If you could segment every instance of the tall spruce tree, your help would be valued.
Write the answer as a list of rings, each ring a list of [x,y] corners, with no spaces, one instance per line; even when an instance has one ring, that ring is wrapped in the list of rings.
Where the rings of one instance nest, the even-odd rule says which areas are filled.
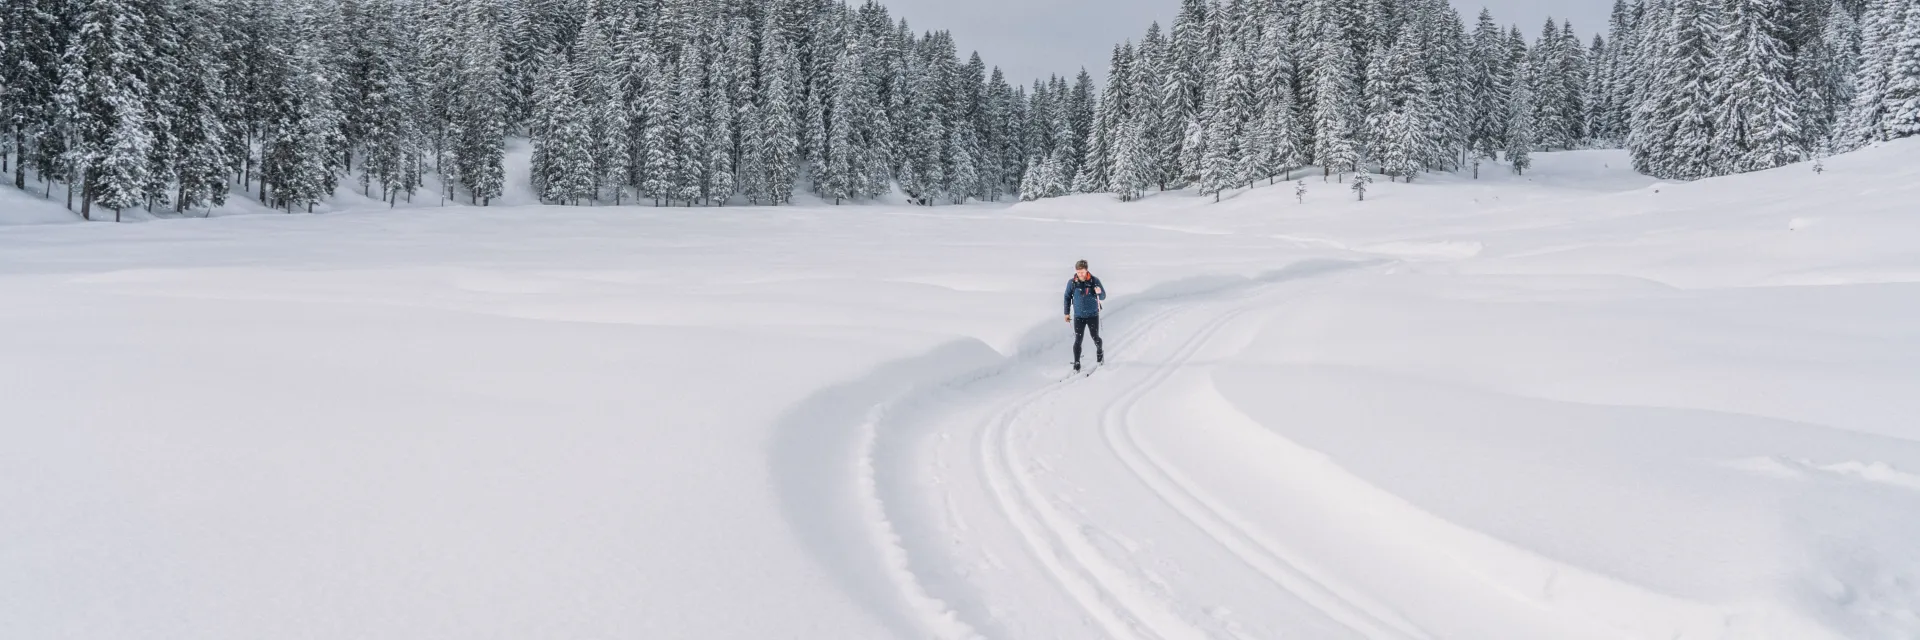
[[[75,16],[76,28],[59,63],[61,87],[54,99],[57,110],[55,128],[65,140],[61,173],[79,182],[81,216],[90,220],[94,202],[118,212],[145,202],[149,166],[146,160],[153,140],[149,125],[149,90],[141,64],[150,60],[151,52],[140,36],[146,31],[146,16],[135,3],[125,0],[84,0]]]
[[[1469,143],[1480,155],[1493,158],[1503,142],[1508,98],[1511,86],[1506,63],[1507,47],[1504,29],[1495,24],[1491,10],[1481,9],[1474,32],[1467,73],[1470,96],[1471,131]]]
[[[1755,171],[1799,161],[1808,155],[1799,126],[1798,94],[1794,90],[1786,49],[1787,4],[1781,0],[1728,0],[1725,6],[1725,32],[1720,40],[1719,67],[1713,78],[1717,101],[1713,114],[1715,161],[1718,171]]]
[[[1361,151],[1357,137],[1359,84],[1355,76],[1358,65],[1354,57],[1355,50],[1337,24],[1323,24],[1319,34],[1315,36],[1318,44],[1314,57],[1313,76],[1313,99],[1314,161],[1323,167],[1323,176],[1334,173],[1343,174],[1357,169]],[[1330,4],[1333,0],[1315,0],[1320,4]]]
[[[1634,112],[1628,144],[1637,170],[1657,177],[1690,179],[1715,175],[1713,112],[1715,101],[1710,88],[1714,85],[1716,29],[1718,22],[1717,7],[1708,0],[1671,0],[1653,25],[1643,46],[1657,47],[1661,54],[1646,57],[1655,65],[1643,72],[1647,86]]]

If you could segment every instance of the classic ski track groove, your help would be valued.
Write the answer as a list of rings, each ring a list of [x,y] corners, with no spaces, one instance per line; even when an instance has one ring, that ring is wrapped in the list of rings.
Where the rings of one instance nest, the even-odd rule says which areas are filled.
[[[1165,611],[1159,616],[1141,614],[1154,605],[1139,602],[1145,595],[1125,592],[1131,585],[1121,570],[1104,561],[1099,551],[1084,541],[1075,541],[1071,522],[1054,510],[1018,469],[1013,461],[1019,457],[1009,433],[1024,410],[1046,397],[1087,379],[1078,375],[1020,396],[986,423],[980,450],[981,468],[1000,510],[1020,536],[1031,554],[1059,587],[1111,638],[1204,638],[1205,634],[1175,619],[1167,622]],[[1151,332],[1177,313],[1177,307],[1170,304],[1168,309],[1152,316],[1127,336]],[[1146,618],[1163,618],[1153,624]]]
[[[1082,533],[1083,523],[1063,511],[1035,481],[1014,438],[1022,423],[1053,423],[1047,410],[1033,416],[1034,406],[1088,381],[1089,370],[1017,395],[978,424],[976,462],[988,498],[1054,586],[1085,614],[1085,618],[1107,638],[1179,640],[1213,637],[1183,612],[1183,602],[1156,591],[1157,580],[1114,562]],[[1099,428],[1109,449],[1121,458],[1120,462],[1164,503],[1247,566],[1335,622],[1369,638],[1389,640],[1424,639],[1428,637],[1389,612],[1384,614],[1360,605],[1287,560],[1279,545],[1251,533],[1251,528],[1230,513],[1212,506],[1204,495],[1145,453],[1124,429],[1125,416],[1137,401],[1121,397],[1106,399]],[[1207,322],[1198,332],[1191,333],[1173,350],[1170,365],[1128,385],[1131,393],[1145,392],[1162,385],[1172,374],[1167,370],[1189,362],[1227,325],[1251,310],[1243,305],[1287,283],[1323,277],[1329,273],[1306,273],[1297,277],[1252,282],[1247,291],[1212,291],[1178,300],[1152,300],[1148,305],[1161,308],[1114,337],[1132,352],[1143,353],[1145,346],[1161,344],[1178,318],[1189,317],[1198,302],[1206,309],[1230,308],[1230,312]],[[891,531],[886,502],[873,490],[869,495]],[[1228,625],[1228,635],[1238,635],[1237,626],[1215,614],[1211,617]],[[924,589],[907,589],[907,596],[928,597]],[[976,633],[993,626],[976,624],[966,631]],[[901,567],[913,576],[911,557]],[[916,576],[909,578],[912,587],[925,581]],[[965,616],[958,610],[948,609],[946,614]]]
[[[1280,546],[1254,532],[1258,530],[1206,497],[1204,492],[1154,456],[1134,438],[1129,415],[1142,396],[1163,385],[1180,368],[1193,360],[1220,332],[1251,310],[1241,303],[1204,325],[1176,350],[1168,365],[1158,368],[1120,394],[1102,413],[1101,428],[1104,442],[1129,471],[1167,505],[1250,568],[1336,622],[1368,638],[1393,640],[1422,639],[1429,637],[1391,612],[1356,602],[1356,596],[1345,594],[1297,565]],[[1243,303],[1266,294],[1262,291],[1240,297],[1237,302]]]

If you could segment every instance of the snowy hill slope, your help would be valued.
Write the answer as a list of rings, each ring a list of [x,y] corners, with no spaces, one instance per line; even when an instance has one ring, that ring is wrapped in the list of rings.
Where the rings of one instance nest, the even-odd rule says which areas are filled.
[[[1377,182],[1361,204],[1342,185],[1307,176],[1304,205],[1287,184],[1235,193],[1219,205],[1171,193],[1128,204],[1085,195],[1013,206],[677,209],[513,207],[237,216],[133,224],[0,227],[0,300],[0,370],[0,513],[0,613],[0,637],[200,637],[1914,638],[1920,626],[1920,399],[1920,218],[1920,140],[1772,171],[1674,186],[1631,174],[1619,152],[1543,153],[1530,175],[1430,176],[1410,185]],[[1090,377],[1067,379],[1060,281],[1084,257],[1113,290],[1103,327],[1110,361]]]

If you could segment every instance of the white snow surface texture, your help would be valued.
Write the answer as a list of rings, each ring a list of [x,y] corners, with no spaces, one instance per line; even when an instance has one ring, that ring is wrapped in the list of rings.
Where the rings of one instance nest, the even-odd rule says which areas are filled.
[[[683,208],[456,207],[0,227],[0,639],[825,638],[1913,639],[1920,633],[1920,138],[1806,165],[1679,185],[1633,175],[1622,152],[1542,153],[1530,175],[1426,176],[1412,185],[1375,182],[1364,201],[1311,174],[1303,205],[1289,183],[1208,198],[1166,193],[1128,204],[1088,195],[1018,205]],[[1072,261],[1086,257],[1107,286],[1104,367],[1071,377],[1061,299]],[[0,218],[30,224],[63,218],[14,191]]]

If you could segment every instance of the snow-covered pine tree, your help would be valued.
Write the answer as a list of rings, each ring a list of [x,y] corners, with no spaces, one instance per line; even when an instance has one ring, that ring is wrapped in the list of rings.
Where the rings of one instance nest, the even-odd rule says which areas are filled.
[[[1164,76],[1161,107],[1163,125],[1170,133],[1158,153],[1157,162],[1167,174],[1162,183],[1183,184],[1197,178],[1197,151],[1185,148],[1189,139],[1197,139],[1204,101],[1203,90],[1211,64],[1207,0],[1182,0],[1180,11],[1174,20],[1163,66]]]
[[[1556,133],[1564,142],[1564,148],[1574,148],[1587,139],[1585,98],[1590,70],[1588,51],[1574,31],[1570,21],[1562,21],[1561,34],[1556,53],[1557,70],[1555,75],[1559,82],[1558,95],[1559,122],[1562,130]]]
[[[767,146],[766,134],[768,119],[763,108],[764,101],[759,95],[761,87],[754,85],[754,70],[749,68],[749,74],[745,79],[750,83],[740,89],[745,95],[736,106],[736,120],[738,128],[738,161],[735,177],[737,192],[751,204],[757,205],[769,202],[769,171],[766,162],[765,150]]]
[[[1360,154],[1356,128],[1358,112],[1358,83],[1355,77],[1356,64],[1353,49],[1336,25],[1323,25],[1318,35],[1312,70],[1314,100],[1312,118],[1314,137],[1314,161],[1323,167],[1323,176],[1357,170]],[[1324,4],[1332,0],[1315,0]]]
[[[1509,103],[1510,107],[1506,129],[1506,145],[1504,152],[1512,171],[1517,175],[1523,175],[1531,166],[1530,154],[1533,146],[1533,132],[1532,117],[1537,111],[1532,104],[1532,92],[1526,83],[1517,84]]]
[[[863,54],[857,80],[865,95],[862,113],[855,116],[854,138],[859,152],[853,189],[860,198],[883,194],[915,149],[904,141],[914,139],[917,128],[908,79],[909,66],[924,73],[928,53],[925,49],[936,36],[930,33],[925,40],[916,36],[906,20],[894,21],[885,7],[875,0],[868,0],[850,18],[850,36],[861,40]],[[945,146],[944,136],[937,146]]]
[[[1112,51],[1105,88],[1097,104],[1095,118],[1090,131],[1086,156],[1082,160],[1081,183],[1076,185],[1075,191],[1085,193],[1110,190],[1112,186],[1111,174],[1115,160],[1115,138],[1127,116],[1128,99],[1127,92],[1132,86],[1130,65],[1133,57],[1130,42],[1124,48],[1117,44]]]
[[[371,196],[374,185],[398,163],[398,146],[404,120],[413,115],[402,107],[401,94],[404,84],[398,65],[402,63],[399,47],[401,42],[396,31],[397,9],[390,0],[366,0],[341,4],[344,29],[357,35],[346,42],[345,69],[338,87],[342,135],[347,145],[346,169],[353,171],[352,157],[356,152],[361,156],[359,184],[363,195]],[[381,200],[386,201],[387,187],[383,182]]]
[[[1169,72],[1167,62],[1169,51],[1159,23],[1155,22],[1151,25],[1136,51],[1136,58],[1130,63],[1132,87],[1129,94],[1134,104],[1131,110],[1138,125],[1134,134],[1138,139],[1139,148],[1134,151],[1139,179],[1144,184],[1157,186],[1164,190],[1170,179],[1162,162],[1164,149],[1169,145],[1164,129],[1169,121],[1165,108],[1164,80]]]
[[[691,39],[680,44],[676,66],[676,84],[668,99],[669,121],[674,132],[667,181],[669,185],[668,200],[680,200],[691,206],[703,196],[703,188],[708,172],[708,124],[705,111],[709,108],[705,85],[707,52],[706,42]]]
[[[1662,178],[1690,179],[1715,175],[1712,120],[1713,96],[1709,89],[1714,84],[1716,27],[1719,22],[1715,5],[1709,0],[1669,0],[1658,13],[1658,22],[1650,25],[1641,46],[1657,48],[1658,54],[1648,54],[1646,61],[1654,66],[1641,72],[1646,85],[1634,113],[1628,143],[1637,171]]]
[[[1238,0],[1230,4],[1229,12],[1235,17],[1231,25],[1223,25],[1223,37],[1230,37],[1238,41],[1233,48],[1237,49],[1236,76],[1228,94],[1238,100],[1233,157],[1237,165],[1233,171],[1238,177],[1238,186],[1251,187],[1259,178],[1266,177],[1264,157],[1267,152],[1263,147],[1261,89],[1260,83],[1263,30],[1269,27],[1270,5],[1262,0]]]
[[[1460,168],[1469,153],[1469,136],[1472,129],[1468,67],[1472,43],[1458,12],[1441,0],[1430,0],[1425,6],[1421,32],[1423,53],[1417,56],[1417,62],[1425,66],[1425,99],[1428,110],[1424,165],[1433,170],[1455,170]]]
[[[458,134],[453,139],[452,160],[460,185],[466,189],[470,204],[488,205],[503,193],[506,125],[505,88],[498,25],[494,23],[491,3],[478,0],[463,0],[462,39],[459,70],[459,94],[455,102]]]
[[[596,174],[594,164],[595,141],[592,137],[591,118],[577,97],[573,68],[563,55],[556,52],[543,55],[541,72],[532,83],[535,93],[533,120],[530,124],[533,148],[531,170],[534,189],[541,201],[557,204],[579,204],[591,201],[596,193]]]
[[[1512,121],[1511,111],[1516,96],[1520,90],[1529,86],[1530,79],[1528,69],[1529,61],[1533,56],[1522,31],[1517,25],[1510,25],[1507,38],[1505,66],[1507,86],[1503,90],[1502,115],[1502,149],[1506,149],[1511,143],[1509,139],[1511,132],[1506,130]],[[1527,147],[1533,145],[1530,135]]]
[[[1142,197],[1146,184],[1143,172],[1143,138],[1140,132],[1143,123],[1138,118],[1125,121],[1115,133],[1112,163],[1109,174],[1109,183],[1106,190],[1119,196],[1122,201],[1131,201]]]
[[[844,49],[841,27],[841,14],[822,3],[809,0],[794,0],[788,12],[791,24],[787,35],[794,45],[798,62],[796,75],[798,92],[804,104],[797,116],[800,127],[801,152],[807,174],[812,178],[816,192],[820,192],[826,164],[828,112],[833,93],[832,81],[834,69]]]
[[[1252,80],[1248,71],[1247,55],[1237,38],[1222,43],[1214,60],[1206,90],[1207,98],[1203,111],[1205,125],[1204,152],[1200,169],[1200,189],[1203,194],[1211,194],[1217,203],[1225,190],[1246,185],[1249,181],[1242,156],[1245,140],[1242,135],[1250,118],[1249,110],[1252,105]]]
[[[609,84],[616,104],[618,121],[624,126],[617,139],[623,146],[611,146],[606,152],[617,157],[612,164],[625,170],[623,175],[608,176],[617,190],[632,188],[636,200],[652,198],[646,191],[651,147],[658,140],[649,136],[648,119],[651,101],[658,99],[659,87],[664,81],[648,24],[652,18],[651,12],[637,5],[614,11],[609,21],[613,26],[614,51],[612,55]]]
[[[1380,102],[1369,108],[1384,110],[1379,116],[1380,128],[1374,149],[1381,171],[1392,179],[1397,177],[1410,181],[1422,166],[1430,133],[1426,124],[1431,117],[1426,70],[1419,58],[1417,24],[1408,20],[1392,46],[1376,58],[1381,60],[1370,80],[1382,97]]]
[[[1003,113],[1005,125],[1005,145],[1002,151],[1002,160],[1005,164],[1008,193],[1017,198],[1026,190],[1023,183],[1027,175],[1028,161],[1034,153],[1028,145],[1030,140],[1026,133],[1031,127],[1030,99],[1024,86],[1008,85],[1005,108]]]
[[[1549,17],[1530,54],[1527,65],[1528,73],[1525,81],[1533,107],[1531,118],[1535,144],[1547,149],[1572,147],[1574,140],[1572,124],[1568,120],[1568,105],[1571,100],[1567,93],[1567,79],[1562,75],[1568,66],[1568,53],[1559,23]]]
[[[844,46],[834,67],[825,150],[825,163],[822,171],[815,175],[815,189],[822,197],[833,199],[836,205],[855,197],[861,179],[856,173],[862,166],[855,146],[858,142],[857,126],[852,115],[862,111],[860,107],[865,95],[858,79],[862,60],[858,40],[849,40]]]
[[[0,46],[0,135],[6,139],[0,144],[11,156],[12,183],[19,189],[27,189],[27,172],[30,167],[50,189],[52,181],[63,177],[60,160],[65,152],[65,138],[60,135],[58,97],[62,83],[62,59],[67,33],[58,14],[46,10],[45,5],[55,0],[0,0],[0,39],[6,42]],[[6,162],[4,153],[0,153],[0,163]]]
[[[906,84],[895,80],[896,72],[915,45],[907,39],[904,23],[891,33],[885,28],[886,16],[881,12],[868,32],[854,31],[862,41],[860,62],[855,78],[858,100],[849,116],[853,129],[853,168],[850,197],[869,200],[887,192],[891,187],[893,168],[902,152],[893,144],[892,133],[899,131],[904,115],[897,119],[884,100],[892,99],[893,92],[905,88]],[[944,115],[947,105],[945,83],[952,81],[950,72],[938,84],[935,94]],[[934,145],[937,161],[944,161],[945,137]],[[930,34],[922,44],[937,47],[941,33]],[[953,56],[949,38],[945,50],[949,72]]]
[[[1056,132],[1057,112],[1054,90],[1058,83],[1057,76],[1044,80],[1036,80],[1029,91],[1027,103],[1027,112],[1022,133],[1025,154],[1031,158],[1037,158],[1042,161],[1051,156]],[[1022,194],[1030,191],[1032,187],[1023,187]]]
[[[1275,176],[1288,172],[1304,163],[1301,145],[1300,116],[1292,81],[1294,74],[1289,38],[1291,33],[1286,22],[1286,14],[1277,7],[1266,11],[1254,78],[1257,86],[1255,102],[1258,110],[1249,137],[1255,144],[1253,177],[1266,176],[1271,185]]]
[[[979,160],[982,182],[982,190],[978,197],[986,201],[997,202],[1008,193],[1013,179],[1009,174],[1008,154],[1012,152],[1010,133],[1018,129],[1011,126],[1012,108],[1011,88],[1007,85],[1004,74],[1000,68],[992,67],[984,87],[985,92],[982,117],[985,121],[982,137],[980,141],[982,154]]]
[[[945,188],[945,196],[955,204],[964,204],[980,179],[971,140],[971,133],[962,127],[954,127],[949,130],[950,139],[947,146],[951,151],[952,159],[947,170],[948,183]]]
[[[767,172],[766,191],[770,205],[791,202],[798,162],[799,130],[790,103],[795,101],[798,62],[788,41],[772,25],[763,30],[760,75],[764,87],[760,93],[765,117],[762,135],[762,145],[755,150]]]
[[[1381,46],[1371,46],[1366,60],[1361,87],[1359,134],[1362,148],[1376,155],[1383,148],[1387,121],[1392,116],[1395,91],[1400,88],[1388,77],[1387,64],[1392,42],[1388,40]]]
[[[536,11],[537,3],[531,0],[504,3],[504,28],[509,35],[504,39],[502,52],[503,82],[506,88],[506,95],[503,100],[505,111],[515,133],[523,132],[533,119],[535,84],[541,72],[542,54],[555,49],[543,22]]]
[[[316,9],[310,5],[296,3],[289,18],[295,34],[285,56],[275,68],[279,76],[269,90],[268,123],[261,134],[261,190],[263,203],[293,211],[297,208],[309,210],[317,203],[331,196],[337,184],[339,126],[340,118],[334,99],[333,77],[326,72],[321,44],[306,27],[312,24],[304,18]]]
[[[623,77],[618,53],[619,23],[616,16],[602,9],[598,0],[589,3],[588,15],[574,44],[571,68],[567,80],[573,87],[572,94],[578,102],[579,114],[584,120],[590,145],[592,192],[588,200],[624,202],[624,183],[631,172],[628,110],[622,84]]]
[[[1609,21],[1608,43],[1603,59],[1596,62],[1595,75],[1601,79],[1596,83],[1602,88],[1598,106],[1593,109],[1595,116],[1593,137],[1606,147],[1624,145],[1633,98],[1637,91],[1632,78],[1632,63],[1639,38],[1636,4],[1631,6],[1624,0],[1615,0]]]
[[[1038,158],[1030,158],[1028,162],[1021,182],[1022,190],[1019,195],[1021,201],[1033,201],[1047,196],[1042,193],[1042,164]]]
[[[1890,92],[1895,79],[1895,70],[1900,40],[1906,31],[1908,8],[1912,3],[1905,0],[1865,0],[1865,7],[1860,20],[1860,63],[1854,75],[1853,100],[1845,123],[1847,148],[1890,139],[1884,122],[1888,113]]]
[[[1588,51],[1589,66],[1583,98],[1583,129],[1588,143],[1598,146],[1608,145],[1611,141],[1606,125],[1608,96],[1611,92],[1610,83],[1611,77],[1606,68],[1606,61],[1610,55],[1608,45],[1603,36],[1595,33]]]
[[[135,37],[143,43],[149,57],[137,66],[142,78],[148,89],[148,103],[143,107],[148,119],[144,125],[149,139],[146,147],[146,164],[142,203],[151,212],[156,204],[167,204],[174,195],[172,187],[177,170],[178,145],[175,137],[179,105],[175,100],[185,79],[181,65],[184,16],[174,14],[176,7],[170,2],[144,0],[137,3],[136,10],[144,14],[143,28]]]
[[[147,158],[153,137],[148,124],[148,88],[138,65],[150,59],[148,48],[139,36],[145,29],[145,15],[127,0],[83,0],[74,16],[76,27],[59,64],[61,82],[55,100],[57,110],[56,131],[65,140],[62,173],[77,180],[81,191],[81,217],[91,219],[91,207],[96,202],[117,212],[143,203],[149,176]]]
[[[1720,64],[1711,89],[1717,100],[1713,114],[1715,163],[1717,172],[1740,172],[1761,170],[1799,161],[1807,155],[1799,125],[1798,96],[1792,86],[1785,35],[1787,4],[1782,0],[1726,0],[1725,25],[1717,58]]]
[[[1097,97],[1092,77],[1085,69],[1081,69],[1076,77],[1066,101],[1065,115],[1067,128],[1063,130],[1068,152],[1061,162],[1066,174],[1064,178],[1070,181],[1073,175],[1079,173],[1081,161],[1086,155],[1093,123]]]
[[[1895,42],[1885,99],[1886,109],[1879,134],[1884,140],[1920,135],[1920,2],[1909,1],[1905,7],[1904,26]]]
[[[184,3],[167,27],[176,30],[178,76],[169,94],[160,98],[171,103],[170,133],[175,156],[170,164],[175,190],[173,203],[177,213],[191,208],[216,206],[224,203],[228,192],[227,177],[233,160],[228,153],[231,132],[224,118],[234,111],[225,81],[228,66],[222,61],[217,29],[217,17],[206,3]]]
[[[1842,1],[1834,0],[1817,12],[1812,0],[1807,3],[1798,7],[1794,39],[1797,50],[1792,57],[1792,72],[1803,139],[1809,149],[1819,149],[1834,131],[1837,119],[1844,114],[1851,97],[1850,77],[1858,62],[1858,25]]]
[[[993,119],[989,102],[988,69],[978,51],[972,52],[967,63],[961,69],[955,85],[956,123],[963,132],[962,144],[955,153],[965,153],[965,161],[973,165],[970,181],[956,178],[956,185],[961,187],[965,197],[986,200],[990,189],[987,183],[995,179],[992,175],[997,172],[998,163],[989,147]],[[956,155],[956,168],[961,159]]]
[[[640,114],[639,134],[635,137],[638,168],[637,198],[653,199],[655,206],[671,205],[671,201],[678,196],[675,187],[677,178],[681,127],[678,92],[681,88],[677,65],[668,60],[654,57],[650,50],[642,55],[642,64],[650,69],[649,78],[642,87],[632,110]]]
[[[747,18],[732,18],[715,26],[723,32],[714,38],[718,51],[709,66],[708,81],[708,105],[705,114],[709,122],[708,177],[704,187],[704,197],[709,204],[724,205],[738,189],[737,166],[739,158],[740,103],[752,101],[751,91],[753,58],[751,35]]]
[[[1497,25],[1490,10],[1482,8],[1474,31],[1467,72],[1472,126],[1469,141],[1470,146],[1481,155],[1492,158],[1503,144],[1505,116],[1510,85],[1506,77],[1507,44],[1504,30]]]
[[[1018,129],[1009,133],[1009,149],[1018,153],[1018,162],[1015,180],[1018,194],[1023,196],[1031,190],[1031,186],[1025,184],[1027,178],[1033,175],[1029,160],[1044,157],[1047,151],[1046,139],[1039,121],[1045,116],[1044,110],[1043,81],[1035,80],[1031,86],[1023,84],[1013,84],[1014,94],[1009,117],[1010,123],[1018,125]]]
[[[946,185],[949,181],[948,146],[952,139],[950,132],[949,98],[953,75],[951,56],[942,45],[947,41],[936,34],[931,34],[922,40],[909,69],[908,87],[912,106],[911,127],[906,138],[902,143],[911,168],[912,182],[906,193],[921,204],[932,205],[938,196],[947,191]]]

